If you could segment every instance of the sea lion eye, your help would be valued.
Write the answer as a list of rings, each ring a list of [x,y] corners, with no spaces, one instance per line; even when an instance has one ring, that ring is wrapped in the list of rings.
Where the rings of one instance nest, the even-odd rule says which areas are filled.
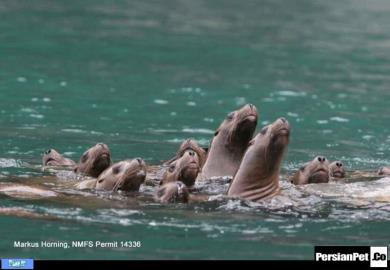
[[[234,112],[232,112],[228,114],[226,118],[226,119],[231,120],[232,120],[234,116]]]
[[[103,179],[104,178],[100,179],[99,178],[98,183],[101,183],[105,180]]]
[[[304,171],[306,167],[307,166],[301,166],[299,170],[302,171]]]
[[[173,173],[175,169],[175,165],[171,165],[168,170],[168,171],[172,173],[172,171]]]
[[[264,127],[261,131],[260,133],[263,135],[265,135],[267,133],[268,129],[268,127]]]
[[[214,136],[217,136],[219,133],[219,131],[216,131],[214,134]]]
[[[117,165],[113,167],[112,170],[113,174],[118,174],[120,172],[121,166],[119,165]]]
[[[87,161],[89,157],[89,155],[87,151],[86,154],[85,152],[81,158],[81,162],[83,163]]]

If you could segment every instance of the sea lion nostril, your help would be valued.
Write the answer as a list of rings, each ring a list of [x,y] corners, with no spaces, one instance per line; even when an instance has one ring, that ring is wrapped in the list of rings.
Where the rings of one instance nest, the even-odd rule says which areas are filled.
[[[45,154],[50,154],[52,150],[50,149],[46,151]]]
[[[140,165],[141,163],[142,165],[142,159],[140,158],[136,158],[136,159]]]
[[[286,119],[282,117],[282,118],[279,119],[284,123],[286,123],[287,120]]]
[[[319,156],[318,155],[317,160],[322,163],[326,161],[326,158],[321,156]]]
[[[190,156],[194,156],[196,154],[192,151],[190,151],[189,154]]]

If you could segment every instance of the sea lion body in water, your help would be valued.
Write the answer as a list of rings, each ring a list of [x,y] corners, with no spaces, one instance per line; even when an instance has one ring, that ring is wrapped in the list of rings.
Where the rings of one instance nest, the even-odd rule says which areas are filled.
[[[321,156],[316,156],[313,160],[309,162],[304,164],[290,179],[291,183],[297,185],[301,185],[315,183],[328,183],[330,174],[329,169],[329,162],[326,158]]]
[[[330,177],[336,178],[340,179],[345,177],[346,171],[345,173],[345,168],[342,162],[340,161],[333,161],[329,166],[329,173]]]
[[[390,167],[383,167],[378,170],[378,175],[390,175]]]
[[[3,194],[10,197],[18,199],[39,199],[53,197],[57,197],[59,194],[56,192],[46,189],[38,187],[29,186],[21,184],[2,182],[4,183],[0,183],[0,194]]]
[[[228,114],[228,115],[218,128],[214,134],[214,136],[210,143],[206,161],[202,169],[202,172],[197,179],[208,179],[212,177],[225,176],[232,176],[237,172],[244,154],[253,135],[256,128],[258,116],[256,107],[252,104],[248,104],[239,109]]]
[[[54,149],[50,149],[46,151],[43,156],[42,159],[43,166],[69,166],[69,167],[77,165],[76,164],[76,162],[68,158],[63,157],[61,154]]]
[[[174,202],[188,203],[190,195],[187,186],[183,183],[179,181],[175,181],[173,182],[169,182],[159,187],[156,192],[154,198],[157,202],[166,203],[176,203]]]
[[[96,178],[106,169],[111,165],[111,156],[110,151],[107,145],[102,143],[99,143],[94,146],[88,149],[81,157],[78,163],[74,169],[74,172],[79,173]]]
[[[169,164],[168,168],[166,168],[163,174],[160,184],[161,185],[171,182],[182,181],[186,186],[190,187],[193,186],[199,173],[201,169],[201,161],[199,157],[196,152],[191,149],[187,149],[187,150],[183,152],[182,156]]]
[[[287,148],[289,142],[290,128],[288,121],[283,118],[279,118],[273,123],[263,128],[251,141],[238,170],[233,179],[227,193],[228,197],[236,197],[247,200],[253,201],[257,201],[274,196],[279,192],[279,176],[281,163],[284,153]]]
[[[146,166],[144,161],[139,158],[134,158],[136,159],[122,161],[114,164],[107,169],[101,173],[97,179],[87,180],[81,182],[76,185],[77,188],[82,189],[91,189],[111,191],[139,191],[140,185],[144,182],[146,174]]]

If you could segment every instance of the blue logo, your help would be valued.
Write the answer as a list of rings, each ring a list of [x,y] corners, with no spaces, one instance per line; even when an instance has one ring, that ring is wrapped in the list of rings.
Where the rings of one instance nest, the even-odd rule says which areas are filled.
[[[34,269],[34,260],[32,259],[1,259],[1,269]]]

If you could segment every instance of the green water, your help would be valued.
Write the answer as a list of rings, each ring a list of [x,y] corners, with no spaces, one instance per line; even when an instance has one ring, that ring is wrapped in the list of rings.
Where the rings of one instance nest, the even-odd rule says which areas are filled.
[[[156,164],[172,155],[182,140],[191,137],[206,146],[215,129],[227,113],[249,102],[256,105],[260,113],[259,127],[281,116],[288,118],[293,130],[288,152],[283,163],[283,171],[290,171],[319,153],[332,160],[341,158],[350,170],[373,170],[390,163],[389,105],[390,95],[390,1],[270,1],[95,1],[25,1],[1,0],[0,5],[0,182],[20,181],[43,177],[43,173],[30,166],[39,165],[42,152],[52,147],[76,160],[90,146],[98,142],[108,143],[115,161],[138,156],[142,157],[150,164]],[[0,216],[0,255],[49,259],[134,259],[213,259],[313,259],[313,245],[339,244],[358,245],[385,245],[389,244],[390,203],[382,203],[363,207],[349,206],[312,197],[304,208],[279,210],[255,209],[237,201],[184,205],[159,205],[151,202],[137,203],[123,202],[119,209],[107,202],[104,207],[98,207],[41,200],[17,200],[1,195],[0,206],[14,206],[58,217],[53,221]],[[143,243],[139,249],[56,248],[19,249],[12,247],[14,240],[27,241],[137,240]],[[284,187],[292,193],[295,187]]]

